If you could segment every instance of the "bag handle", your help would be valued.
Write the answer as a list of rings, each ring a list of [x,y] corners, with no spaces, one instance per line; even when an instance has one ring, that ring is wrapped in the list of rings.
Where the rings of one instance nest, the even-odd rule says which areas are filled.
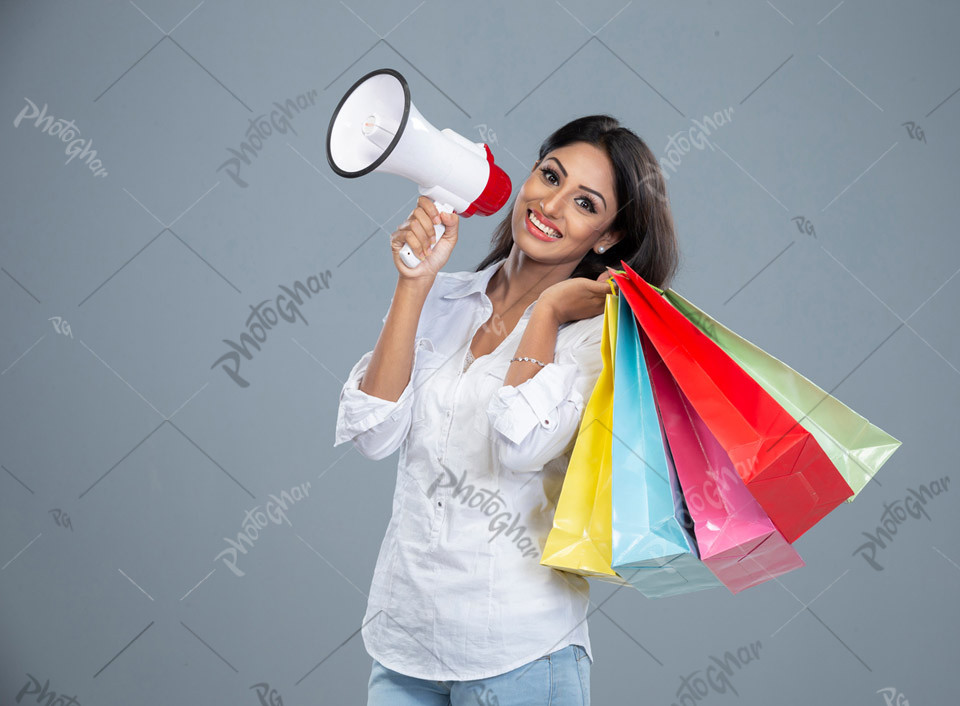
[[[611,277],[607,279],[610,285],[612,293],[616,296],[618,292],[614,289],[615,285],[615,280]],[[648,282],[647,284],[660,294],[663,295],[665,290],[662,289],[653,284]],[[626,276],[626,270],[612,270],[616,273]]]

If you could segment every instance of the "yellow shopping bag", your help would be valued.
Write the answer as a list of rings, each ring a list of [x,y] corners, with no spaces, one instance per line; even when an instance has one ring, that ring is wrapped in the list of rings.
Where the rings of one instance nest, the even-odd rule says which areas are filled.
[[[553,527],[547,538],[540,564],[546,566],[619,584],[630,585],[611,568],[612,548],[612,503],[611,496],[614,369],[619,297],[610,279],[611,293],[606,295],[601,349],[603,366],[585,409],[563,483],[554,516]]]

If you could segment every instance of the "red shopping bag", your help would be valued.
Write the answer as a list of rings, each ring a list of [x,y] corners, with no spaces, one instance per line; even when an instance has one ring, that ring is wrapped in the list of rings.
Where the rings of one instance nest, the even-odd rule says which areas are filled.
[[[646,334],[640,331],[641,342],[663,430],[667,438],[687,510],[694,524],[694,532],[701,560],[733,594],[803,566],[804,562],[795,549],[777,529],[736,472],[729,457],[681,391]]]
[[[621,260],[626,274],[614,274],[613,278],[638,321],[686,397],[727,453],[747,487],[788,542],[793,542],[854,492],[810,433],[802,426],[726,353]]]

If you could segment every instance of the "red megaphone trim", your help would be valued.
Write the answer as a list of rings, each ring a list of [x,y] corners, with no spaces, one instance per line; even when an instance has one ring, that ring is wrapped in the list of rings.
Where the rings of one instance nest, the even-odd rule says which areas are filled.
[[[494,158],[488,146],[484,144],[486,155],[490,170],[486,186],[480,196],[475,200],[459,216],[466,217],[478,213],[482,215],[491,215],[496,212],[506,203],[512,191],[512,184],[507,174],[494,163]]]

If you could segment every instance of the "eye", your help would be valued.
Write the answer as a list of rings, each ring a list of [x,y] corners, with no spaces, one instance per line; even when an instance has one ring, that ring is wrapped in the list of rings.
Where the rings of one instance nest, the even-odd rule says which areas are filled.
[[[596,208],[594,205],[592,200],[586,197],[581,197],[584,202],[586,202],[585,208],[591,213],[597,213]]]
[[[552,169],[545,167],[540,169],[540,171],[550,184],[555,184],[559,181],[556,174]],[[597,213],[596,206],[591,198],[587,197],[578,197],[586,204],[581,204],[585,210],[591,213]],[[551,176],[558,181],[554,182],[550,177]]]
[[[541,168],[540,171],[546,179],[548,174],[553,176],[556,180],[556,173],[552,169],[548,168]],[[548,179],[549,183],[555,183],[555,182]]]

